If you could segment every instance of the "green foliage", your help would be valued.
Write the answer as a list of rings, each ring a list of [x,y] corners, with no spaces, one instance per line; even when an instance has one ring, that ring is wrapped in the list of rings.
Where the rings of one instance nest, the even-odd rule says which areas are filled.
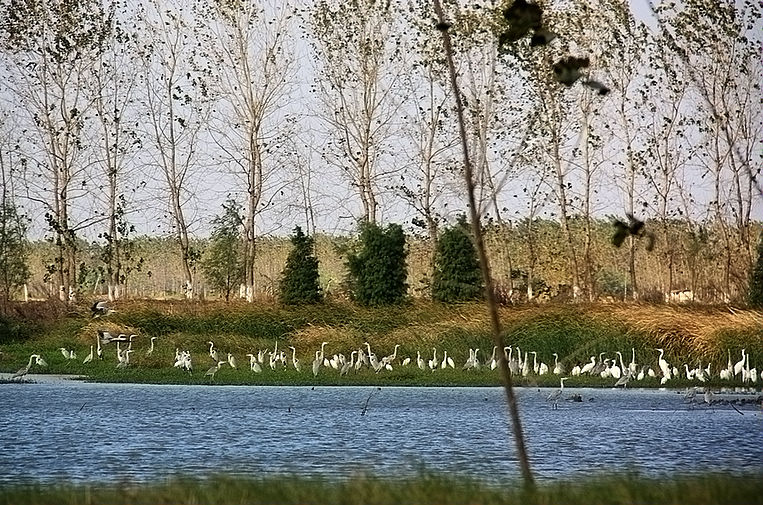
[[[435,267],[433,276],[432,295],[434,300],[448,303],[477,300],[481,299],[484,294],[483,282],[475,247],[468,231],[468,225],[463,215],[456,225],[445,230],[438,243],[435,258]]]
[[[0,204],[0,302],[5,302],[9,300],[17,289],[24,284],[30,275],[27,260],[26,224],[23,218],[19,215],[15,206],[11,201],[8,200]]]
[[[314,243],[313,238],[305,235],[300,227],[296,227],[291,240],[293,248],[287,258],[286,264],[282,274],[280,285],[280,299],[282,303],[289,305],[318,303],[323,299],[319,283],[318,261],[314,253]]]
[[[750,306],[758,308],[763,307],[763,233],[762,233],[759,240],[758,247],[758,257],[752,272],[749,286],[748,299]]]
[[[408,286],[406,282],[407,274],[405,236],[401,226],[396,224],[390,224],[384,230],[374,223],[367,223],[361,226],[360,238],[361,250],[357,253],[351,253],[348,257],[351,291],[353,298],[362,305],[371,306],[387,305],[402,303],[406,298]]]
[[[241,221],[239,213],[239,207],[233,200],[228,200],[223,206],[224,211],[222,215],[215,217],[212,222],[213,230],[208,247],[201,262],[201,266],[205,277],[212,287],[219,290],[224,294],[225,300],[229,301],[231,292],[235,286],[239,285],[243,278],[244,271],[241,256]]]
[[[524,490],[519,483],[511,480],[490,484],[479,478],[463,475],[429,473],[423,471],[418,475],[394,478],[364,474],[336,480],[298,475],[284,475],[253,478],[221,474],[206,476],[181,476],[155,482],[107,484],[95,482],[84,484],[57,482],[49,484],[29,483],[4,485],[0,493],[0,504],[30,505],[53,503],[65,505],[87,503],[130,504],[143,503],[166,503],[189,504],[201,503],[232,504],[304,504],[308,503],[363,504],[397,503],[442,504],[476,503],[502,505],[527,503],[572,505],[595,503],[625,504],[640,503],[660,504],[691,503],[715,504],[736,503],[761,504],[759,476],[752,473],[734,474],[669,475],[658,478],[631,473],[625,474],[601,474],[581,479],[542,482],[535,490]],[[495,481],[495,476],[482,476],[490,480]]]

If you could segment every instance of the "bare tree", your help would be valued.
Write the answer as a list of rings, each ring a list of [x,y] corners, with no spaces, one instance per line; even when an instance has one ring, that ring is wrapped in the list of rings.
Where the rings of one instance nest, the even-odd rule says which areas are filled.
[[[24,159],[27,198],[42,207],[56,247],[56,257],[48,272],[58,279],[61,300],[74,299],[77,282],[77,247],[76,232],[93,223],[93,216],[86,216],[79,220],[73,214],[74,202],[87,196],[88,183],[86,150],[88,146],[83,137],[92,103],[91,72],[98,61],[111,28],[107,13],[100,2],[40,2],[32,0],[22,0],[3,4],[7,7],[0,24],[7,75],[4,85],[13,95],[19,113],[26,118],[28,134],[20,145]]]
[[[122,297],[122,289],[128,269],[129,247],[126,239],[131,227],[126,221],[127,203],[125,196],[125,186],[135,170],[128,163],[140,144],[135,127],[134,109],[132,105],[138,80],[133,66],[135,59],[132,34],[128,32],[122,19],[130,14],[126,12],[119,12],[109,20],[112,24],[110,43],[99,56],[99,63],[93,70],[95,124],[99,134],[99,141],[94,145],[96,164],[100,169],[100,174],[94,177],[100,189],[105,190],[105,207],[106,229],[99,236],[105,240],[103,258],[106,268],[106,277],[109,301]]]
[[[225,165],[239,178],[245,188],[244,223],[244,287],[247,301],[253,301],[256,281],[255,274],[259,216],[271,204],[285,182],[284,178],[277,178],[278,161],[275,157],[293,123],[285,120],[284,116],[296,69],[292,31],[294,8],[287,3],[262,6],[248,0],[208,0],[200,9],[200,19],[204,20],[203,31],[207,34],[206,45],[210,61],[218,62],[215,72],[215,82],[220,100],[220,109],[227,112],[212,133]]]
[[[608,125],[609,137],[604,140],[613,139],[616,146],[613,153],[625,195],[625,212],[633,217],[637,215],[637,197],[638,179],[643,158],[639,145],[639,139],[643,131],[639,120],[645,108],[644,89],[639,85],[645,64],[645,54],[648,36],[646,26],[634,17],[630,3],[622,0],[607,0],[597,12],[608,19],[602,23],[612,27],[610,33],[610,43],[600,56],[607,83],[612,89],[609,105],[613,110],[616,121]],[[627,238],[628,248],[628,274],[630,281],[632,300],[638,300],[639,294],[636,271],[636,239],[632,235]]]
[[[319,117],[328,128],[329,140],[324,156],[327,162],[343,171],[357,193],[362,205],[362,221],[377,223],[382,182],[398,170],[388,145],[396,134],[397,122],[402,100],[398,93],[399,82],[408,71],[400,33],[396,29],[396,13],[392,3],[369,0],[336,1],[320,0],[312,7],[309,25],[314,51],[318,61],[316,93],[321,109]]]
[[[160,0],[151,0],[139,14],[145,31],[141,35],[143,42],[141,53],[144,83],[142,91],[145,110],[146,138],[152,149],[144,150],[149,157],[145,166],[158,170],[161,175],[175,237],[180,248],[186,298],[194,297],[194,273],[199,254],[192,246],[188,229],[192,223],[188,211],[188,203],[194,196],[190,185],[198,182],[195,177],[199,176],[199,158],[200,136],[208,122],[209,114],[207,85],[201,68],[193,65],[195,57],[193,41],[195,37],[190,21],[183,17],[188,15],[188,10],[174,4],[165,4]]]

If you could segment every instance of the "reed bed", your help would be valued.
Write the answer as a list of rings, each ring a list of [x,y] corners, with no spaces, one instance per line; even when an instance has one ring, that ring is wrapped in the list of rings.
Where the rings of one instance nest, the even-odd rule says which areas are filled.
[[[360,475],[344,480],[334,480],[287,475],[266,477],[213,476],[206,478],[173,478],[163,482],[142,484],[126,482],[108,485],[98,484],[32,484],[0,487],[0,504],[31,505],[54,503],[61,505],[124,504],[192,504],[213,503],[221,505],[236,504],[368,504],[443,504],[448,505],[481,503],[486,505],[523,504],[539,505],[608,503],[614,505],[640,503],[659,505],[698,503],[706,505],[737,503],[754,505],[763,503],[763,482],[758,475],[728,475],[716,474],[659,478],[635,475],[588,476],[584,479],[541,483],[535,491],[524,490],[517,481],[501,485],[489,484],[473,478],[423,473],[419,476],[397,479]]]

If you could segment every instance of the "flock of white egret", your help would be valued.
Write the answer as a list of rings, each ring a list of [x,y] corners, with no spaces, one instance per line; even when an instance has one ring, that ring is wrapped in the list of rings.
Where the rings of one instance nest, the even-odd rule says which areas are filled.
[[[710,362],[704,367],[701,362],[691,368],[689,364],[671,365],[665,358],[664,349],[654,349],[655,354],[647,358],[645,363],[637,363],[635,348],[631,348],[631,361],[626,364],[620,351],[613,352],[616,357],[605,357],[605,351],[590,357],[590,361],[574,365],[569,372],[556,353],[552,353],[553,364],[540,361],[537,351],[524,351],[518,346],[506,346],[502,352],[512,374],[523,377],[549,375],[590,376],[616,380],[615,385],[626,387],[629,380],[640,381],[647,377],[658,378],[663,385],[676,378],[703,383],[713,378],[755,385],[759,377],[763,382],[763,370],[759,375],[756,368],[750,368],[750,354],[741,349],[741,359],[733,361],[729,349],[727,366],[713,369]],[[322,369],[340,376],[359,372],[365,368],[378,374],[399,367],[415,367],[423,371],[455,369],[457,365],[447,350],[440,351],[435,347],[423,357],[419,350],[415,356],[397,356],[401,345],[396,343],[391,354],[379,357],[372,349],[370,343],[365,342],[357,349],[328,355],[325,348],[330,342],[322,342],[319,348],[309,355],[309,369],[316,378]],[[294,346],[279,349],[278,340],[271,349],[263,349],[246,354],[251,372],[259,374],[269,369],[274,371],[292,368],[301,374],[304,368]],[[115,336],[105,330],[98,330],[94,345],[90,345],[90,352],[82,362],[87,365],[96,358],[104,360],[106,347],[114,343],[117,369],[131,366],[130,356],[134,351],[133,344],[139,335],[119,334]],[[461,367],[463,371],[494,370],[499,366],[500,352],[494,345],[491,355],[480,359],[480,349],[469,349],[469,354]],[[204,373],[212,379],[223,366],[237,368],[237,360],[233,353],[220,351],[212,341],[208,341],[207,357],[214,364]],[[172,366],[193,373],[193,359],[190,351],[176,348]],[[19,370],[12,378],[22,377],[27,374],[34,363],[42,367],[46,364],[40,355],[33,353],[27,366]],[[68,360],[78,360],[76,350],[60,347],[60,352]],[[143,353],[148,357],[154,353],[157,337],[153,336]]]

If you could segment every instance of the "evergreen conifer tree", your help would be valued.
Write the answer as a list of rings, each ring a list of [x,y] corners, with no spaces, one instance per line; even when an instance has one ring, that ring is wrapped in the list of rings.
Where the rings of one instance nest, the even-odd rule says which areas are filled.
[[[758,257],[751,276],[748,295],[748,301],[751,306],[757,308],[763,308],[763,231],[760,235],[758,243]]]
[[[484,293],[483,282],[476,251],[468,230],[468,223],[463,215],[456,225],[446,229],[438,243],[435,259],[435,265],[432,288],[432,299],[448,303],[468,301],[481,299]]]
[[[390,224],[384,230],[374,223],[366,223],[361,228],[360,238],[361,248],[357,254],[349,254],[348,263],[352,296],[360,304],[370,306],[388,305],[401,303],[406,300],[408,286],[406,282],[407,274],[405,236],[401,226],[396,224]]]
[[[287,258],[286,265],[283,271],[280,283],[280,299],[282,303],[290,305],[319,303],[323,299],[319,283],[318,260],[314,254],[314,242],[313,238],[305,235],[298,225],[294,230],[291,240],[293,247]]]

